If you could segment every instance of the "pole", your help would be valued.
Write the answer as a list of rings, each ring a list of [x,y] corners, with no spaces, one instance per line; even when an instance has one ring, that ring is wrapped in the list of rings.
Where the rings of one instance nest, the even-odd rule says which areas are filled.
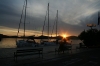
[[[26,24],[25,26],[26,18],[26,12],[27,4],[27,0],[26,0],[25,11],[24,23],[24,39],[25,37],[25,28]]]
[[[58,9],[57,12],[57,16],[56,27],[56,44],[58,44],[57,33],[58,24],[57,26],[58,20]]]
[[[49,38],[49,2],[48,4],[48,40]]]
[[[19,28],[20,30],[20,25],[22,21],[23,12],[25,4],[25,0],[24,3],[21,16],[19,25],[18,30],[17,36],[18,38]],[[17,37],[16,40],[17,42]]]
[[[56,27],[56,38],[57,36],[57,29],[58,25],[57,27],[58,17],[58,9],[57,11],[57,16]]]
[[[98,13],[98,24],[100,28],[100,10]]]

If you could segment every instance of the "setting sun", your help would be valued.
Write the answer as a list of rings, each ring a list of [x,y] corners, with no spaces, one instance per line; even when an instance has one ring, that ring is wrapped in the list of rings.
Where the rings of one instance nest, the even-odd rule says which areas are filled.
[[[68,36],[65,34],[63,34],[62,37],[65,38]]]

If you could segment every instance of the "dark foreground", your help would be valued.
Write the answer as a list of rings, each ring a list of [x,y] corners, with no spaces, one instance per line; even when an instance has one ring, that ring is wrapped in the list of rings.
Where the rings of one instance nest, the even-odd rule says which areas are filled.
[[[46,59],[42,60],[44,59],[33,58],[35,61],[31,60],[33,59],[29,59],[21,61],[21,59],[19,59],[19,62],[15,63],[14,61],[13,64],[10,64],[6,65],[1,63],[1,65],[0,66],[10,66],[8,65],[13,66],[100,66],[100,49],[98,48],[97,48],[87,51],[77,53],[73,54],[69,54],[69,55],[65,53],[66,54],[61,54],[63,53],[59,54],[59,55],[58,57],[58,53],[55,58]],[[55,54],[51,54],[54,56],[55,56]],[[49,56],[50,55],[46,56],[49,57]],[[11,61],[13,61],[13,57],[12,60]],[[0,62],[4,62],[2,61],[0,61]],[[35,60],[40,60],[38,61]],[[10,63],[12,62],[8,62]],[[5,63],[5,60],[4,61]]]
[[[70,56],[66,55],[68,56],[63,56],[59,58],[58,58],[54,59],[56,58],[52,59],[39,62],[31,63],[29,63],[22,66],[100,66],[100,49],[94,49],[94,50],[83,52],[77,54],[69,55]]]

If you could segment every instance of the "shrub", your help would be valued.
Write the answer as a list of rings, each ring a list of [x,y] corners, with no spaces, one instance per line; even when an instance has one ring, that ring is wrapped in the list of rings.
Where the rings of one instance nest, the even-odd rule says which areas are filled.
[[[86,31],[85,30],[80,33],[78,37],[79,39],[83,41],[84,44],[88,47],[95,47],[93,46],[98,47],[99,47],[100,43],[100,30],[94,29],[90,29]]]

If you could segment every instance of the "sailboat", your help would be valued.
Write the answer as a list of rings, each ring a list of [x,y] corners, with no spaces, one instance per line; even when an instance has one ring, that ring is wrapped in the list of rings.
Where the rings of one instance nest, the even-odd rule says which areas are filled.
[[[49,2],[48,5],[48,41],[42,41],[42,45],[43,44],[47,46],[57,45],[57,41],[56,41],[52,42],[54,41],[49,41],[50,37],[49,39]],[[56,19],[57,17],[56,24],[56,38],[57,36],[57,28],[58,16],[58,9],[57,12]],[[42,36],[43,36],[43,32],[45,23],[45,20],[44,23],[42,32]],[[45,19],[46,21],[46,16]],[[57,38],[55,39],[57,40]]]
[[[34,39],[31,40],[33,41],[29,41],[29,39],[26,40],[25,38],[25,28],[26,16],[26,12],[27,4],[27,0],[25,0],[23,7],[21,16],[19,25],[18,30],[17,37],[19,32],[21,22],[22,20],[23,12],[24,8],[25,10],[24,23],[24,33],[23,37],[24,37],[22,40],[17,40],[16,38],[16,44],[18,48],[23,47],[36,47],[37,45]]]

